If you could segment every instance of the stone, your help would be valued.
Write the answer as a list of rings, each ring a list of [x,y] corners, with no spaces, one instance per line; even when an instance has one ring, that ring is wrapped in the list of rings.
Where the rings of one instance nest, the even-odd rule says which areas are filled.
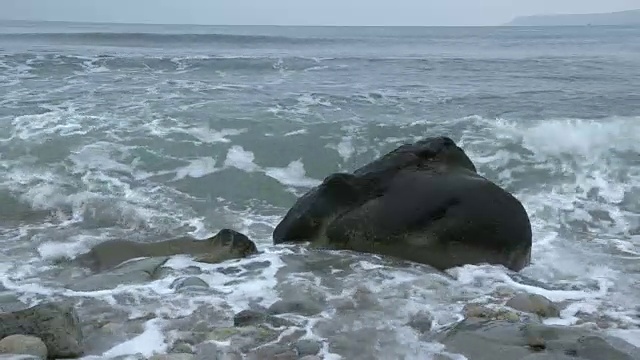
[[[210,285],[200,278],[196,276],[191,276],[189,277],[185,277],[176,279],[170,286],[171,288],[176,290],[177,292],[181,292],[196,289],[194,290],[201,289],[210,289]]]
[[[411,320],[409,321],[408,325],[422,334],[430,332],[432,327],[432,324],[434,320],[433,316],[427,311],[420,311],[412,316]]]
[[[269,324],[275,327],[290,326],[295,325],[290,321],[273,316],[259,311],[249,310],[244,310],[234,315],[234,326],[241,327],[254,325]]]
[[[462,149],[450,137],[428,137],[413,144],[405,144],[351,173],[333,173],[297,200],[273,232],[273,244],[311,242],[313,246],[332,249],[384,255],[424,264],[443,270],[468,264],[488,264],[501,265],[513,271],[519,271],[530,264],[532,241],[531,224],[526,210],[520,201],[507,191],[478,173],[474,165]]]
[[[268,310],[269,313],[274,315],[290,313],[308,316],[312,316],[318,314],[324,310],[321,305],[314,301],[302,299],[297,299],[293,300],[280,300],[271,305]]]
[[[199,360],[218,359],[219,347],[215,343],[211,342],[204,342],[196,346],[196,350],[194,359]]]
[[[467,319],[490,320],[502,320],[514,322],[517,322],[521,320],[520,316],[516,312],[505,309],[495,309],[480,305],[476,304],[468,304],[464,307],[463,312]]]
[[[125,240],[109,240],[95,246],[88,252],[77,257],[76,262],[97,272],[101,272],[112,268],[126,261],[137,258],[156,257],[170,257],[176,255],[190,255],[195,257],[198,262],[217,263],[232,259],[243,258],[257,253],[257,246],[245,235],[230,229],[223,229],[214,236],[204,240],[200,240],[189,237],[185,237],[150,243],[142,243]]]
[[[483,321],[465,320],[436,337],[437,341],[445,345],[447,352],[460,354],[470,359],[479,360],[491,360],[550,359],[563,358],[568,355],[574,359],[591,360],[640,360],[640,349],[621,339],[610,337],[604,334],[585,329],[561,326],[552,326],[535,323],[512,322],[502,320],[492,321]]]
[[[132,260],[119,265],[105,272],[92,275],[83,279],[77,279],[66,286],[73,291],[95,291],[113,289],[121,285],[126,285],[144,283],[157,279],[157,275],[160,268],[168,261],[169,257],[159,257],[155,258],[145,258],[136,260]]]
[[[20,334],[38,337],[46,344],[49,358],[70,358],[79,357],[84,354],[83,343],[84,338],[76,311],[72,305],[56,303],[43,303],[27,309],[9,313],[0,313],[0,338],[4,338],[10,335]]]
[[[187,353],[174,353],[170,354],[157,354],[150,357],[149,360],[195,360],[195,356],[193,354]]]
[[[194,349],[193,348],[189,343],[182,341],[178,341],[173,344],[173,346],[171,350],[172,353],[179,353],[190,354],[194,353]]]
[[[248,353],[246,357],[247,360],[297,360],[298,356],[295,351],[291,350],[287,346],[279,344],[273,344],[260,347]]]
[[[302,357],[298,360],[323,360],[319,357],[314,355],[310,355]]]
[[[29,355],[43,359],[47,359],[48,353],[45,343],[38,337],[26,335],[11,335],[0,340],[0,354],[10,354]]]
[[[273,330],[263,326],[247,326],[244,327],[218,328],[209,333],[205,341],[215,341],[219,342],[223,341],[227,342],[232,349],[245,352],[274,341],[278,338],[279,332]]]
[[[319,353],[321,349],[321,345],[318,341],[307,339],[303,339],[298,341],[295,345],[295,349],[299,357],[303,357],[309,355],[315,355]]]
[[[537,294],[519,293],[506,302],[506,306],[510,307],[516,310],[537,315],[544,318],[552,318],[560,316],[560,311],[557,305],[545,297]]]

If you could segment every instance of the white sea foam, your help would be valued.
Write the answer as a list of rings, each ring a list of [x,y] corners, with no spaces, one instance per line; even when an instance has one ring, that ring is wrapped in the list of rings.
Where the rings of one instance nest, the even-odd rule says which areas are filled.
[[[259,170],[259,166],[254,163],[255,155],[250,151],[245,150],[242,146],[234,145],[228,150],[226,158],[224,162],[224,167],[234,167],[241,170],[248,172],[254,172]]]
[[[265,170],[266,175],[271,177],[277,180],[285,186],[304,187],[313,187],[318,185],[322,182],[319,180],[307,177],[303,162],[299,159],[292,162],[285,168],[269,168]]]
[[[164,334],[162,331],[162,320],[157,319],[153,319],[146,322],[144,332],[132,339],[117,345],[103,354],[102,357],[115,357],[119,356],[140,354],[146,357],[150,357],[157,353],[165,353],[167,349],[167,345]]]
[[[184,167],[177,169],[175,179],[183,179],[187,177],[197,178],[205,176],[216,172],[221,169],[216,167],[216,159],[209,157],[204,157],[202,158],[198,158],[190,161],[190,164]]]

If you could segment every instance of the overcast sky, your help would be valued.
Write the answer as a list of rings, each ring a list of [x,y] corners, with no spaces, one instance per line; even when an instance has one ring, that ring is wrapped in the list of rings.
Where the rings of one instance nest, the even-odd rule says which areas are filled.
[[[107,22],[164,23],[199,24],[302,25],[498,25],[507,22],[516,16],[546,13],[580,13],[607,12],[640,8],[640,0],[103,0],[0,0],[0,18],[9,19]]]

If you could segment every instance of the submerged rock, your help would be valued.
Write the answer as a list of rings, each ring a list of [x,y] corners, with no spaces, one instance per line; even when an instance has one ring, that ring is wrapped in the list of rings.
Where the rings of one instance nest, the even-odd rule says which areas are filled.
[[[246,357],[247,360],[297,360],[298,356],[294,350],[290,349],[286,346],[281,344],[272,344],[261,347],[249,352]]]
[[[311,298],[300,298],[302,299],[283,300],[279,300],[270,306],[268,310],[270,314],[276,315],[289,313],[302,315],[307,316],[312,316],[317,314],[323,311],[324,309],[323,305]]]
[[[184,277],[177,279],[172,283],[170,287],[178,292],[182,292],[187,291],[191,289],[207,289],[210,287],[209,284],[200,278],[195,276],[188,277]]]
[[[532,236],[529,218],[523,206],[513,195],[477,173],[474,165],[461,148],[447,137],[433,137],[411,144],[404,145],[350,174],[340,173],[333,174],[298,200],[274,230],[274,244],[311,241],[318,246],[392,256],[445,269],[466,264],[486,263],[503,265],[512,270],[519,271],[530,263]]]
[[[409,326],[414,329],[420,333],[427,333],[431,330],[434,319],[430,313],[426,311],[420,311],[413,315],[408,323]]]
[[[230,229],[223,229],[214,236],[205,240],[201,240],[185,237],[152,243],[141,243],[124,240],[109,240],[95,246],[89,252],[79,256],[76,261],[82,265],[88,267],[95,271],[103,271],[114,267],[128,260],[145,257],[167,257],[182,254],[195,256],[198,261],[210,263],[216,263],[232,259],[241,258],[257,253],[257,246],[245,235]]]
[[[48,355],[46,344],[38,337],[26,335],[11,335],[0,340],[0,354],[30,355],[42,359],[46,359]]]
[[[516,310],[537,315],[544,318],[559,317],[560,315],[560,311],[557,305],[545,297],[540,295],[535,294],[519,293],[506,302],[506,306],[510,307]]]
[[[470,359],[479,360],[562,359],[568,356],[575,360],[640,360],[640,349],[620,339],[611,337],[584,329],[578,328],[558,326],[549,326],[541,324],[503,321],[483,321],[465,320],[440,336],[437,340],[446,346],[446,352],[461,354]]]
[[[10,313],[0,313],[0,338],[5,338],[8,336],[17,334],[34,336],[42,340],[46,346],[49,358],[72,358],[81,356],[84,352],[83,347],[83,336],[77,314],[72,306],[53,303],[44,303],[27,309]]]
[[[496,309],[481,305],[475,304],[469,304],[464,307],[463,311],[466,318],[469,319],[478,321],[495,320],[502,320],[506,321],[517,322],[521,320],[520,316],[514,311],[508,309],[500,308]]]
[[[169,257],[160,257],[156,258],[147,258],[129,261],[119,265],[118,266],[103,273],[96,274],[82,279],[76,279],[66,287],[72,290],[77,291],[96,291],[100,290],[113,289],[120,285],[125,285],[143,283],[157,279],[159,269],[168,261]]]
[[[321,349],[321,344],[317,341],[308,339],[304,339],[298,341],[295,345],[295,349],[299,357],[302,357],[311,355],[315,355],[319,353]]]
[[[219,328],[209,333],[209,334],[206,340],[210,341],[227,342],[232,350],[237,350],[241,352],[246,352],[250,350],[274,341],[278,338],[279,332],[263,326],[248,326],[244,327]]]
[[[295,325],[287,320],[276,317],[259,311],[249,310],[244,310],[234,315],[234,326],[239,327],[260,325],[264,324],[268,324],[275,327],[290,326]]]

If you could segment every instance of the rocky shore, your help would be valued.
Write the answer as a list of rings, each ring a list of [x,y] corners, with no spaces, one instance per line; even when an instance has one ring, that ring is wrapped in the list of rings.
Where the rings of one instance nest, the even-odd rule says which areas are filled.
[[[436,359],[507,360],[610,360],[639,360],[640,348],[606,333],[606,329],[626,326],[596,311],[572,313],[581,318],[571,326],[561,326],[548,320],[561,319],[571,302],[555,302],[541,295],[507,287],[497,287],[489,297],[474,298],[473,294],[451,299],[446,316],[438,315],[427,306],[403,309],[415,289],[431,289],[434,297],[449,290],[458,279],[444,270],[459,266],[483,264],[503,265],[514,276],[531,262],[531,227],[526,213],[517,199],[478,174],[465,153],[448,138],[430,138],[415,144],[405,145],[351,174],[334,174],[301,198],[274,231],[274,245],[292,250],[269,259],[247,235],[225,228],[209,239],[178,238],[148,243],[119,240],[105,241],[65,264],[57,279],[65,279],[61,291],[46,294],[27,306],[8,289],[0,288],[0,359],[40,359],[259,360],[411,358],[385,349],[385,338],[414,337],[418,343],[439,344],[431,351]],[[242,288],[239,302],[229,297],[229,289],[253,283],[257,280],[270,282],[264,286],[276,291],[275,301],[265,302],[250,285]],[[156,282],[168,285],[155,292],[165,297],[156,303],[143,304],[140,293],[126,291],[129,287]],[[124,342],[142,346],[153,341],[161,343],[153,351],[145,350],[135,355],[119,348]],[[378,317],[390,312],[406,317],[404,323],[380,324]],[[355,271],[364,271],[375,285],[350,282]],[[177,269],[168,264],[179,255],[190,259],[191,265]],[[399,269],[418,275],[411,281],[389,272]],[[386,295],[383,283],[395,285],[395,296]],[[122,311],[133,303],[144,310],[137,313]],[[221,277],[222,286],[211,286],[211,276]],[[171,297],[181,297],[182,303],[171,303]],[[367,315],[377,321],[366,325]],[[305,247],[307,240],[320,246]],[[218,302],[201,300],[217,296]]]
[[[26,309],[0,314],[0,359],[50,359],[79,358],[96,359],[201,360],[209,359],[230,360],[238,359],[271,360],[322,359],[323,349],[342,355],[346,359],[367,359],[365,348],[361,355],[340,347],[345,340],[330,335],[331,324],[318,324],[317,331],[328,335],[324,341],[308,335],[304,318],[334,310],[346,314],[373,306],[375,294],[360,293],[351,303],[324,301],[304,296],[276,302],[266,309],[257,307],[233,313],[228,310],[203,307],[198,311],[170,323],[172,336],[164,352],[150,355],[100,356],[106,350],[125,340],[126,334],[142,333],[145,327],[158,318],[154,314],[118,321],[104,321],[94,318],[80,318],[74,305],[57,303],[44,303]],[[460,354],[471,360],[495,359],[514,360],[519,359],[536,360],[553,359],[596,360],[605,359],[634,360],[640,358],[640,349],[620,339],[606,335],[602,329],[617,325],[604,319],[594,320],[584,319],[582,325],[570,327],[544,324],[545,320],[560,316],[563,306],[539,295],[506,291],[498,295],[503,297],[503,301],[490,304],[469,303],[463,307],[463,319],[441,327],[434,328],[435,318],[426,310],[416,312],[407,324],[423,341],[436,342],[445,346],[436,359],[458,359]],[[197,292],[207,288],[206,283],[197,276],[183,278],[175,284],[175,292]],[[155,265],[156,259],[144,259],[133,264],[128,271],[118,270],[120,280],[141,281],[139,272],[144,263]]]

